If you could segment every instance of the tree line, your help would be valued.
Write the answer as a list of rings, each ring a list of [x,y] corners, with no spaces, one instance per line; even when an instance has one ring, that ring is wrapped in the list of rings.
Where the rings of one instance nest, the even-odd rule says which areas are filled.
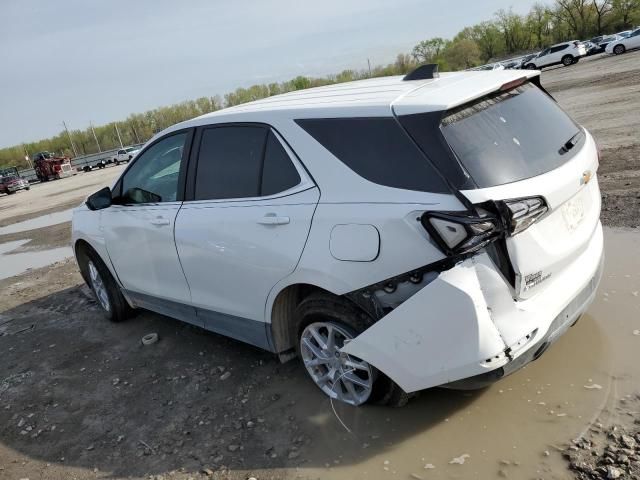
[[[492,19],[464,28],[451,39],[436,37],[423,40],[413,47],[410,53],[400,53],[393,63],[360,70],[345,70],[339,73],[320,78],[300,76],[288,81],[254,85],[247,88],[239,88],[227,94],[201,98],[130,115],[125,120],[79,130],[64,131],[51,138],[0,149],[0,166],[13,165],[23,168],[28,166],[24,157],[44,150],[74,156],[73,147],[79,156],[120,147],[144,142],[163,129],[176,123],[224,108],[282,93],[314,87],[374,77],[405,74],[421,63],[438,63],[442,71],[461,70],[529,51],[539,50],[549,45],[571,39],[585,40],[594,36],[629,29],[640,24],[640,0],[556,0],[551,4],[535,3],[527,14],[521,15],[509,10],[500,10],[494,14]]]

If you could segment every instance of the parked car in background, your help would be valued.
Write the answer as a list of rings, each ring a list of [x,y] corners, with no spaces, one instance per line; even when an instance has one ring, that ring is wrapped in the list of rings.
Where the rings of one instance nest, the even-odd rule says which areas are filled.
[[[587,56],[590,56],[598,53],[602,53],[600,51],[599,45],[590,41],[586,41],[582,43],[585,45]]]
[[[580,58],[586,56],[587,52],[584,44],[579,41],[575,40],[573,41],[560,43],[547,48],[543,50],[534,57],[526,62],[525,69],[541,69],[549,66],[561,64],[565,66],[569,66],[578,62]]]
[[[526,55],[521,58],[519,64],[516,68],[522,69],[526,68],[526,66],[530,60],[537,56],[540,53],[538,52]]]
[[[617,35],[613,34],[615,35],[611,35],[603,36],[601,41],[596,45],[598,45],[598,49],[597,53],[604,53],[608,44],[613,41],[617,40],[618,38],[622,38]]]
[[[640,48],[640,28],[635,30],[627,37],[619,37],[615,40],[610,42],[605,49],[606,53],[618,55],[624,53],[629,50]]]
[[[140,151],[140,147],[133,147],[133,146],[118,150],[113,160],[117,165],[123,162],[128,162],[133,159],[136,154]]]
[[[17,175],[8,175],[0,177],[0,193],[13,194],[20,190],[29,190],[30,186],[29,182],[23,178]]]
[[[372,402],[397,405],[407,402],[408,394],[431,387],[482,388],[537,359],[578,320],[595,296],[602,270],[603,234],[599,219],[601,200],[596,174],[599,154],[593,137],[572,120],[540,86],[540,72],[509,71],[437,73],[436,65],[424,65],[406,76],[369,79],[294,92],[225,109],[177,124],[155,135],[111,187],[98,191],[73,212],[72,243],[79,268],[107,319],[121,322],[136,308],[153,310],[273,352],[284,361],[298,356],[311,381],[329,397],[354,405]]]

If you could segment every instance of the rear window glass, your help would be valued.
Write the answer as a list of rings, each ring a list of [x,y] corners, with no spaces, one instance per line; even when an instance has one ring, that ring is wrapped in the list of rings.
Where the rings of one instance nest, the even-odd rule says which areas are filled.
[[[478,101],[447,112],[441,122],[441,130],[447,142],[479,188],[494,186],[533,177],[557,168],[568,161],[579,149],[584,140],[584,133],[558,105],[555,101],[534,85],[526,84],[512,90],[486,97]]]
[[[394,118],[388,117],[380,118],[345,118],[307,119],[295,120],[301,127],[342,162],[357,174],[370,181],[380,185],[409,190],[431,192],[448,192],[442,178],[436,173],[422,153],[398,124]]]

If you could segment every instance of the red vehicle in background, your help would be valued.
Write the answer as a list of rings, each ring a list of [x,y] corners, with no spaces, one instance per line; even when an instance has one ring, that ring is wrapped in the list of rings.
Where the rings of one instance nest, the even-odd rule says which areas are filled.
[[[0,193],[12,194],[20,190],[29,190],[30,188],[29,182],[20,176],[16,167],[12,167],[8,168],[0,169]]]
[[[73,175],[73,171],[70,162],[70,158],[65,156],[61,157],[57,157],[53,154],[45,151],[46,152],[40,152],[34,155],[33,160],[34,168],[37,178],[42,182],[48,181],[54,179],[59,179]]]

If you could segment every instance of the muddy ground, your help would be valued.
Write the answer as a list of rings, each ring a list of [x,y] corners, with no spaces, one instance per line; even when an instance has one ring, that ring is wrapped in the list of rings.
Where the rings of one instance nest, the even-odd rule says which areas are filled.
[[[619,470],[623,478],[637,478],[640,456],[622,444],[622,434],[637,435],[640,346],[640,232],[608,229],[606,233],[607,263],[599,297],[582,321],[536,362],[486,390],[465,393],[434,389],[423,393],[403,409],[368,407],[358,409],[332,404],[309,382],[297,362],[281,365],[268,353],[147,311],[122,324],[106,323],[71,259],[0,280],[0,479],[187,478],[286,478],[371,479],[492,478],[608,478],[610,467]],[[569,68],[556,68],[543,72],[543,83],[578,121],[591,130],[602,149],[600,180],[603,193],[603,224],[613,227],[640,226],[640,81],[640,52],[612,58],[593,58]],[[32,187],[31,191],[0,198],[0,227],[70,208],[119,174],[121,166]],[[61,247],[69,243],[69,222],[0,236],[0,243],[29,240],[10,255]],[[159,343],[143,347],[140,338],[151,331],[159,334]]]

